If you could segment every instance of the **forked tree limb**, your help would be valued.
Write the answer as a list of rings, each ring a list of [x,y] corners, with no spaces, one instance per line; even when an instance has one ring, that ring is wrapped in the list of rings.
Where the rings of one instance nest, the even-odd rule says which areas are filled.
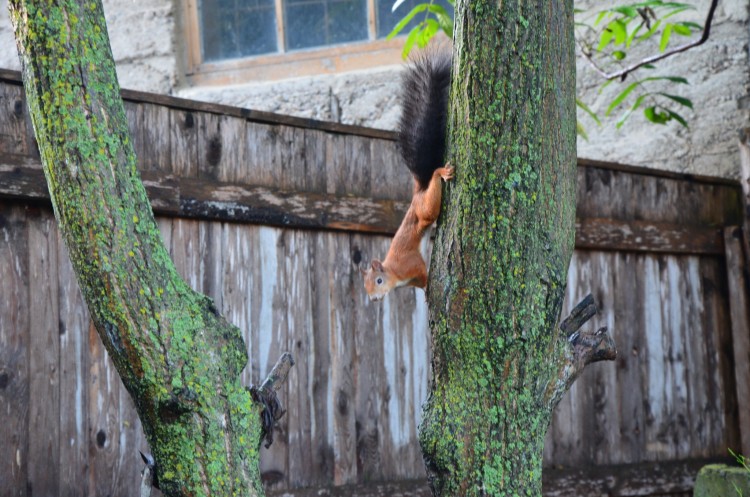
[[[708,11],[701,37],[694,41],[678,46],[673,49],[660,54],[647,57],[638,62],[618,71],[610,73],[601,68],[593,59],[589,51],[582,49],[581,52],[583,56],[592,68],[602,77],[607,80],[619,79],[624,80],[632,72],[646,65],[651,64],[701,45],[709,39],[711,27],[716,8],[718,4],[718,0],[712,0],[711,4]]]
[[[265,447],[268,449],[273,442],[273,430],[276,424],[286,412],[282,407],[276,393],[286,380],[291,368],[295,364],[292,355],[288,352],[284,352],[273,367],[266,378],[259,387],[251,386],[248,389],[255,400],[264,406],[261,413],[262,425],[262,436],[261,440],[265,440]]]
[[[562,320],[560,327],[563,346],[567,349],[563,355],[564,366],[560,368],[557,381],[548,386],[546,396],[549,408],[553,409],[572,384],[580,375],[588,364],[595,362],[616,359],[617,353],[615,342],[605,326],[595,331],[581,331],[582,326],[592,318],[598,311],[592,295],[589,294],[573,308],[569,316]]]

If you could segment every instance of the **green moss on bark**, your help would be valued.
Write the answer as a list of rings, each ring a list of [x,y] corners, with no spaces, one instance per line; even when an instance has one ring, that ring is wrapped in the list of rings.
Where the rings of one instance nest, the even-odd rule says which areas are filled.
[[[262,495],[258,465],[260,433],[259,407],[238,381],[247,359],[241,332],[218,315],[210,299],[191,290],[178,275],[163,245],[144,189],[140,181],[118,85],[100,1],[10,1],[10,7],[24,73],[26,93],[55,212],[81,288],[99,334],[134,401],[156,460],[158,479],[166,495]]]
[[[457,178],[449,187],[433,253],[429,294],[434,351],[434,381],[419,436],[431,480],[438,495],[540,495],[543,440],[550,418],[547,386],[558,378],[565,350],[556,330],[574,238],[575,186],[575,118],[572,1],[490,2],[483,0],[458,0],[450,130],[451,162],[456,166]]]

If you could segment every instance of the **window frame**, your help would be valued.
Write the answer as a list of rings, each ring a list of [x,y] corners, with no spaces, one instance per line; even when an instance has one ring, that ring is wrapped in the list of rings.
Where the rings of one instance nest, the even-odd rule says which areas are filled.
[[[208,62],[202,60],[200,24],[198,13],[197,0],[186,0],[182,2],[185,25],[187,65],[186,76],[190,85],[227,85],[254,82],[259,82],[326,74],[333,74],[388,65],[396,65],[402,62],[403,37],[397,37],[391,40],[377,39],[375,19],[376,0],[367,0],[368,22],[368,39],[360,41],[309,49],[279,52],[242,58]],[[283,6],[281,0],[274,0],[276,15],[277,39],[284,40]]]

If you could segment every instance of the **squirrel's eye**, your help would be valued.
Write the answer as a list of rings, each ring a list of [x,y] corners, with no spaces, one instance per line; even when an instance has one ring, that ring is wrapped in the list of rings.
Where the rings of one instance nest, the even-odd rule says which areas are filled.
[[[383,279],[381,278],[377,278],[376,283],[379,285],[383,283]]]

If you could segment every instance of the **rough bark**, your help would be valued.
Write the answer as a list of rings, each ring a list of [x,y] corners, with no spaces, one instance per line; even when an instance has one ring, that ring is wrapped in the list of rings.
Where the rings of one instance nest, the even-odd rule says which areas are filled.
[[[576,151],[575,133],[575,75],[572,0],[503,1],[463,0],[457,1],[450,124],[451,162],[456,168],[456,179],[449,185],[433,252],[428,295],[434,352],[434,380],[423,416],[420,441],[435,495],[541,495],[542,448],[552,409],[586,363],[612,357],[615,349],[605,330],[594,333],[578,333],[580,322],[563,330],[557,328],[574,240]]]
[[[31,1],[11,0],[10,9],[23,68],[25,88],[56,216],[88,307],[100,336],[135,404],[155,460],[155,476],[166,495],[262,495],[257,460],[261,434],[260,405],[240,383],[240,373],[248,360],[240,331],[221,318],[210,299],[191,290],[177,273],[163,245],[139,176],[118,86],[100,0]]]

